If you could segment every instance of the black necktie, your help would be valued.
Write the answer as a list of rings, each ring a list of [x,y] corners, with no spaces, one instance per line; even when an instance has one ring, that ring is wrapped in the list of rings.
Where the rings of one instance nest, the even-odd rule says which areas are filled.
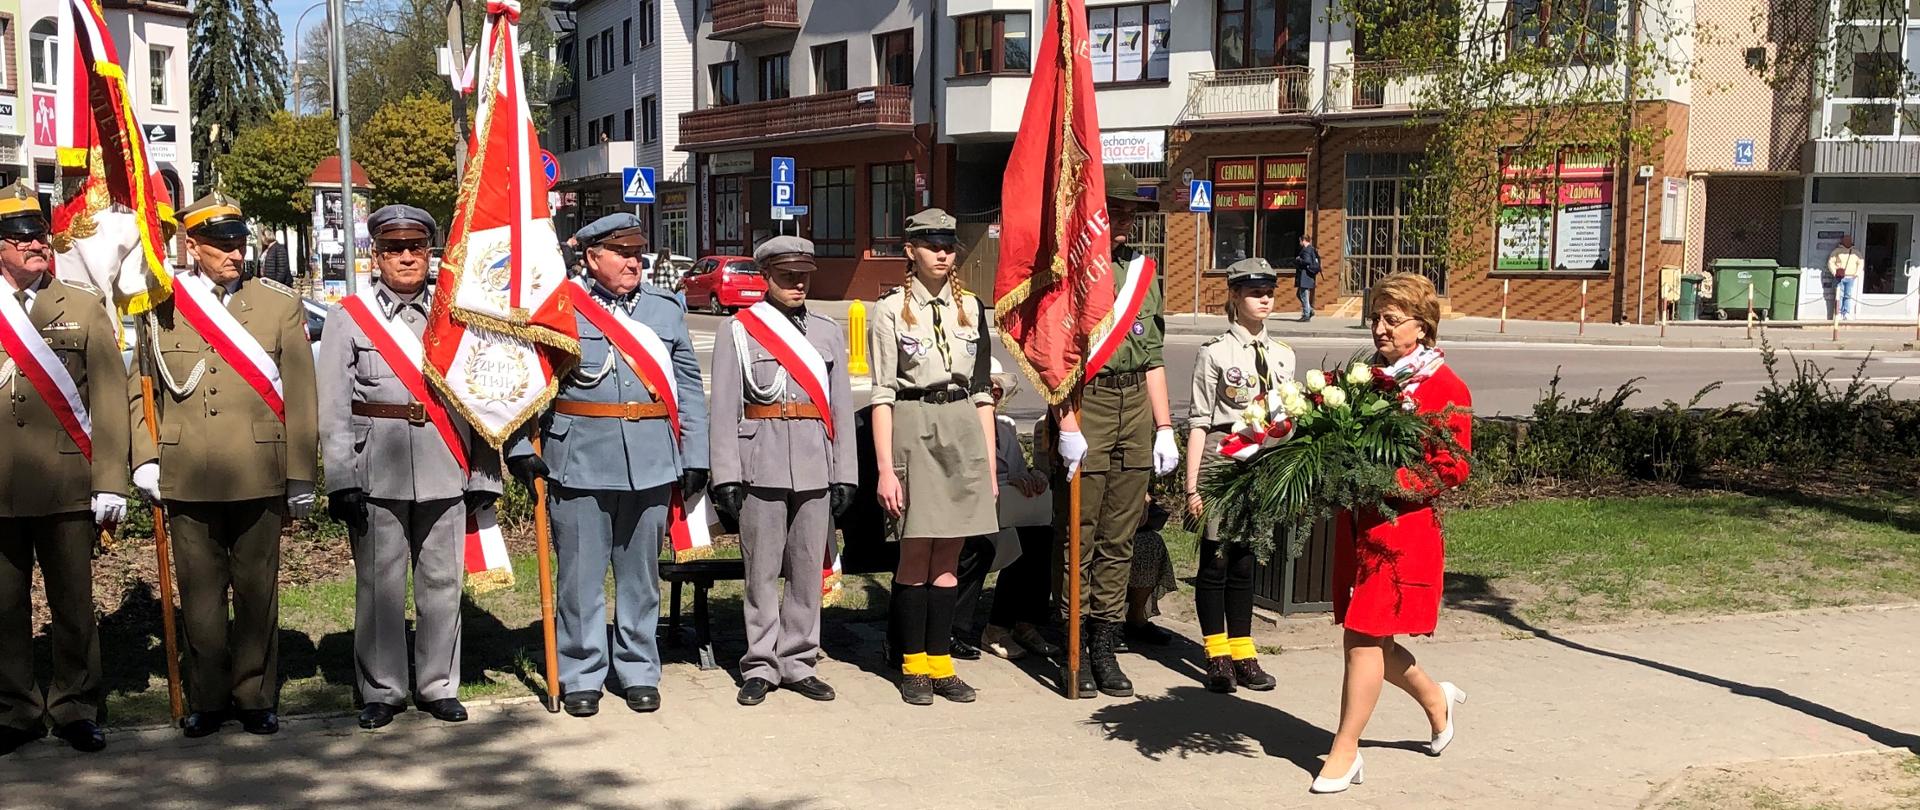
[[[1255,341],[1254,345],[1255,369],[1258,380],[1256,391],[1263,396],[1267,391],[1269,383],[1269,367],[1263,344]]]
[[[935,340],[938,349],[947,370],[952,371],[952,365],[949,346],[944,330],[941,309],[945,302],[940,299],[935,299],[930,302],[932,322]]]

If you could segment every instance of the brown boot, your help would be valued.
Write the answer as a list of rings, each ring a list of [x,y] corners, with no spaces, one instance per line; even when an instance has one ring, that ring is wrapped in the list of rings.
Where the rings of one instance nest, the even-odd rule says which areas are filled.
[[[1207,690],[1223,694],[1230,694],[1236,691],[1235,686],[1236,681],[1234,663],[1229,656],[1217,656],[1208,658],[1207,665]]]
[[[1276,679],[1261,668],[1257,658],[1232,660],[1233,676],[1238,685],[1257,691],[1268,691],[1274,689],[1277,683]]]

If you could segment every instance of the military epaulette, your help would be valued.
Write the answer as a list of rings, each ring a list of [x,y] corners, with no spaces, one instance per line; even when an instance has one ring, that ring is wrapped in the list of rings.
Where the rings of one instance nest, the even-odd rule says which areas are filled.
[[[883,300],[901,293],[905,290],[905,286],[894,286],[884,291],[880,294],[879,299]]]
[[[1206,348],[1218,343],[1227,336],[1223,334],[1221,335],[1217,335],[1201,344],[1201,348]]]
[[[86,282],[76,281],[62,278],[57,280],[61,283],[71,288],[93,295],[98,296],[102,294],[98,288]]]
[[[298,298],[298,294],[291,288],[279,282],[263,277],[257,277],[256,279],[263,287],[280,293],[292,298]]]

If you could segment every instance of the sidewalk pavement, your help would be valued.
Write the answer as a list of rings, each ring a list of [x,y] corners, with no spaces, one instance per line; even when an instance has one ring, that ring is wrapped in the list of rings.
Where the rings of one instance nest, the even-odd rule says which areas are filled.
[[[1042,667],[1021,668],[995,659],[961,663],[961,673],[981,690],[978,704],[914,708],[900,703],[890,680],[877,675],[879,625],[829,627],[853,661],[826,661],[821,674],[840,690],[838,702],[819,704],[782,691],[755,709],[735,706],[732,674],[670,664],[660,714],[637,716],[613,698],[589,721],[549,714],[527,699],[480,706],[465,725],[440,724],[411,711],[382,732],[361,732],[350,717],[295,719],[277,737],[251,737],[233,728],[194,742],[169,729],[114,732],[106,753],[87,756],[44,742],[0,762],[9,807],[272,807],[453,806],[533,808],[595,806],[698,808],[1315,807],[1632,808],[1689,767],[1895,747],[1920,751],[1920,705],[1911,664],[1920,653],[1920,605],[1771,615],[1494,640],[1413,639],[1409,644],[1429,671],[1468,690],[1455,742],[1442,759],[1423,755],[1429,729],[1412,701],[1388,687],[1363,747],[1368,780],[1342,797],[1312,797],[1305,792],[1336,721],[1341,661],[1336,648],[1291,652],[1264,661],[1282,684],[1276,691],[1222,696],[1203,690],[1191,642],[1123,659],[1140,695],[1134,699],[1063,700],[1041,681]]]

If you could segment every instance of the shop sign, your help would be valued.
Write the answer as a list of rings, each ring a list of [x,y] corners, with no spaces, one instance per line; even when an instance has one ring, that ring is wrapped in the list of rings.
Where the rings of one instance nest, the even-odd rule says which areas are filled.
[[[665,208],[675,208],[684,207],[688,201],[688,192],[682,189],[673,191],[664,191],[660,193],[660,204]]]
[[[1294,156],[1290,157],[1267,158],[1262,161],[1262,182],[1267,185],[1292,186],[1304,187],[1307,183],[1307,160],[1305,156]]]
[[[1216,188],[1214,202],[1214,211],[1250,211],[1258,208],[1260,195],[1257,191],[1250,189],[1222,189]]]
[[[1219,186],[1255,185],[1258,179],[1257,160],[1253,158],[1220,160],[1214,162],[1214,182]]]
[[[709,157],[709,171],[715,175],[724,175],[747,174],[752,172],[754,168],[754,153],[750,151],[727,152],[715,153]]]
[[[15,112],[16,98],[12,96],[0,96],[0,134],[14,134],[18,132]]]
[[[1281,189],[1264,192],[1262,198],[1262,208],[1266,210],[1291,210],[1302,209],[1306,207],[1304,190],[1298,189]]]
[[[1166,156],[1165,148],[1166,134],[1164,130],[1127,131],[1107,132],[1101,134],[1102,160],[1104,164],[1124,164],[1155,163],[1164,161]]]

